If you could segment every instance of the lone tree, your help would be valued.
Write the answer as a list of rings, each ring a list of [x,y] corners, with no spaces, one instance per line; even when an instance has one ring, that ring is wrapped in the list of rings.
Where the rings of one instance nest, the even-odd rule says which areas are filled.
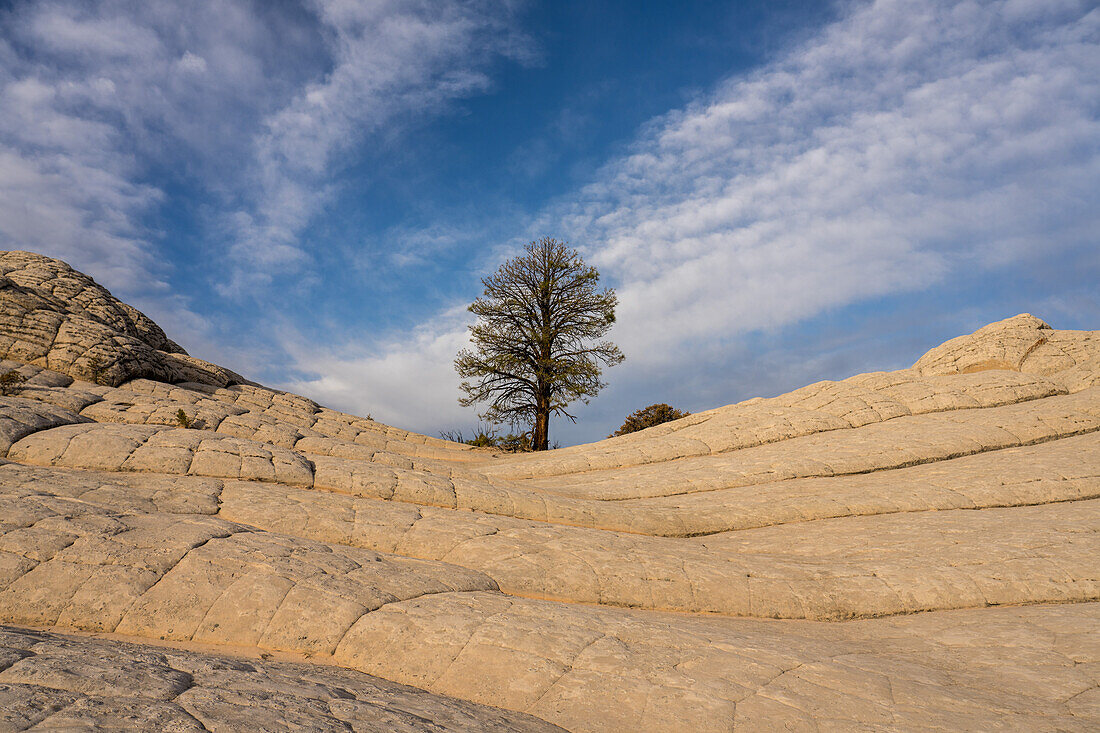
[[[532,449],[547,450],[550,414],[557,413],[577,421],[565,408],[578,398],[586,403],[606,384],[600,381],[603,365],[614,366],[625,358],[617,346],[608,341],[599,341],[614,323],[617,298],[613,289],[598,290],[599,275],[596,268],[586,265],[576,251],[548,236],[526,246],[525,253],[504,263],[495,274],[482,280],[485,290],[467,309],[479,317],[470,330],[473,349],[462,349],[454,362],[466,396],[459,400],[464,407],[483,402],[490,404],[481,417],[493,423],[532,424]]]

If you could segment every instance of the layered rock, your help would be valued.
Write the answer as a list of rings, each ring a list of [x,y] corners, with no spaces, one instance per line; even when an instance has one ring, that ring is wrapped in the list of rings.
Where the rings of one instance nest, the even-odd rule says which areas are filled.
[[[233,726],[248,707],[298,727],[413,728],[422,720],[494,730],[538,730],[543,721],[571,730],[952,729],[1091,730],[1100,723],[1100,383],[1100,332],[1057,331],[1033,316],[1017,316],[938,346],[906,370],[865,374],[712,410],[623,437],[536,455],[501,455],[402,431],[258,385],[183,355],[152,322],[64,264],[26,253],[0,253],[0,354],[26,378],[0,408],[0,622],[54,631],[9,631],[0,641],[0,692],[17,712],[5,726],[118,723]],[[111,690],[83,689],[55,671],[69,659],[92,658],[116,684]],[[296,655],[299,663],[234,663],[224,654]],[[228,686],[242,686],[256,695],[226,695]]]
[[[391,731],[398,733],[477,730],[498,733],[548,733],[562,729],[527,716],[455,700],[337,668],[270,659],[270,653],[243,658],[0,626],[0,728],[7,730],[89,730],[219,731],[304,729],[322,731]]]
[[[113,386],[137,377],[148,377],[167,382],[194,382],[223,386],[248,382],[233,372],[190,356],[165,336],[161,328],[139,311],[115,298],[91,278],[74,270],[63,262],[20,250],[0,253],[0,357],[44,368],[75,378]]]

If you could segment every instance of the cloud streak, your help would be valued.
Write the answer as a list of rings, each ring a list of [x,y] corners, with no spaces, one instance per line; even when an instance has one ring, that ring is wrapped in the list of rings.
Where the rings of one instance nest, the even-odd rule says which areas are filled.
[[[591,425],[582,430],[565,428],[566,440],[595,439],[624,413],[683,392],[684,379],[693,382],[692,394],[712,394],[746,353],[744,339],[749,332],[769,331],[771,374],[753,382],[792,389],[778,372],[784,353],[806,353],[775,342],[774,334],[836,309],[883,297],[925,291],[969,273],[994,272],[1038,257],[1076,256],[1100,228],[1100,104],[1100,12],[1083,3],[882,1],[853,3],[841,19],[749,74],[728,79],[702,99],[647,123],[626,154],[607,163],[590,184],[531,218],[530,237],[553,232],[579,244],[620,291],[619,319],[613,336],[628,355],[599,404],[582,410]],[[357,375],[363,391],[325,391],[319,382],[299,382],[300,389],[327,394],[347,408],[370,410],[380,396],[396,406],[383,413],[430,432],[461,419],[450,361],[463,334],[462,323],[443,316],[423,324],[412,339],[398,339],[366,356],[329,353],[320,361],[303,352],[297,366],[325,374]],[[396,364],[417,365],[410,379],[394,378]],[[799,384],[809,376],[801,366],[786,370]]]
[[[93,4],[60,1],[16,4],[0,16],[0,244],[26,248],[64,258],[132,297],[166,289],[158,232],[149,222],[167,200],[166,187],[194,175],[221,181],[240,163],[237,151],[271,100],[287,96],[281,82],[270,81],[267,74],[279,49],[272,34],[289,30],[276,20],[252,14],[246,5],[212,0],[186,4],[109,1]],[[283,34],[282,51],[302,53],[307,40],[288,32]]]
[[[1094,195],[1100,186],[1100,129],[1096,101],[1100,96],[1100,57],[1097,40],[1100,12],[1079,4],[902,2],[884,0],[859,6],[814,39],[746,78],[730,79],[707,98],[649,123],[627,157],[611,162],[577,199],[551,211],[542,221],[564,220],[573,240],[588,243],[593,259],[620,284],[621,310],[617,336],[635,360],[676,352],[676,346],[792,324],[827,309],[878,296],[926,288],[961,268],[990,268],[1010,263],[1040,247],[1052,253],[1078,245],[1100,224]]]
[[[376,420],[433,435],[443,429],[468,430],[474,419],[473,413],[457,404],[457,381],[452,364],[457,352],[469,344],[467,329],[468,315],[462,306],[442,311],[434,320],[418,327],[408,336],[369,346],[360,343],[319,345],[300,332],[283,341],[283,345],[305,377],[279,386],[362,415],[370,414]]]
[[[184,189],[207,201],[203,255],[228,253],[225,293],[309,266],[309,247],[298,241],[303,229],[328,201],[346,155],[406,119],[440,112],[452,100],[485,90],[490,82],[482,69],[496,57],[520,57],[508,0],[388,0],[367,3],[313,0],[302,6],[203,0],[194,3],[48,0],[18,3],[0,13],[0,246],[28,248],[68,259],[133,298],[166,288],[162,235],[154,223],[172,190]]]
[[[505,2],[441,2],[434,0],[389,0],[367,3],[348,3],[341,0],[313,0],[334,66],[322,81],[308,84],[285,106],[264,118],[262,130],[255,140],[254,192],[250,205],[233,216],[237,238],[229,252],[240,263],[229,286],[235,289],[251,279],[266,280],[272,270],[301,262],[307,255],[297,236],[332,197],[335,160],[404,115],[438,112],[453,100],[487,90],[491,81],[481,69],[497,56],[522,57]]]

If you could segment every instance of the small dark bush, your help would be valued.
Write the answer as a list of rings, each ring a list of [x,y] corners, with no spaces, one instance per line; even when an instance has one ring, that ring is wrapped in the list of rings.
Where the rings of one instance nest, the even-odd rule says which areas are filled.
[[[176,414],[176,422],[178,427],[183,428],[192,428],[195,424],[193,419],[188,416],[184,410],[181,407]]]
[[[663,403],[658,403],[638,410],[627,417],[621,428],[608,437],[614,437],[624,435],[667,422],[689,416],[689,412],[679,410]]]
[[[493,447],[499,445],[499,438],[494,434],[479,431],[474,438],[468,440],[460,441],[475,447]]]
[[[13,369],[6,372],[0,376],[0,394],[7,396],[13,395],[19,391],[26,378],[23,374]]]
[[[499,439],[498,446],[504,450],[510,452],[529,452],[534,450],[530,433],[514,434],[511,433]]]
[[[524,452],[533,451],[530,433],[499,435],[489,426],[479,425],[475,432],[475,437],[466,440],[462,430],[444,430],[439,433],[441,438],[454,442],[463,443],[475,447],[486,447],[499,448],[508,452]]]
[[[107,375],[107,369],[98,357],[92,356],[87,363],[87,370],[93,383],[104,385],[106,384],[105,379]]]

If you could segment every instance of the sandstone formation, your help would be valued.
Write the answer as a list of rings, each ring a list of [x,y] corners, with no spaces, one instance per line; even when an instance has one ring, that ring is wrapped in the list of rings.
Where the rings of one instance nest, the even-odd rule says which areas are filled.
[[[0,728],[7,730],[40,730],[137,729],[161,731],[223,731],[306,729],[314,731],[380,730],[407,733],[426,731],[469,731],[550,733],[561,729],[528,716],[454,700],[338,668],[283,661],[270,661],[271,653],[248,659],[22,629],[0,627],[0,659],[5,667],[0,674]]]
[[[907,370],[866,374],[711,410],[629,435],[542,454],[502,455],[403,431],[248,382],[230,371],[185,355],[154,323],[63,263],[28,253],[0,253],[0,373],[15,369],[26,379],[0,401],[0,624],[0,728],[138,725],[153,729],[235,729],[247,718],[262,727],[615,731],[836,730],[1096,730],[1100,713],[1100,332],[1058,331],[1031,315],[1013,317],[936,347]]]

